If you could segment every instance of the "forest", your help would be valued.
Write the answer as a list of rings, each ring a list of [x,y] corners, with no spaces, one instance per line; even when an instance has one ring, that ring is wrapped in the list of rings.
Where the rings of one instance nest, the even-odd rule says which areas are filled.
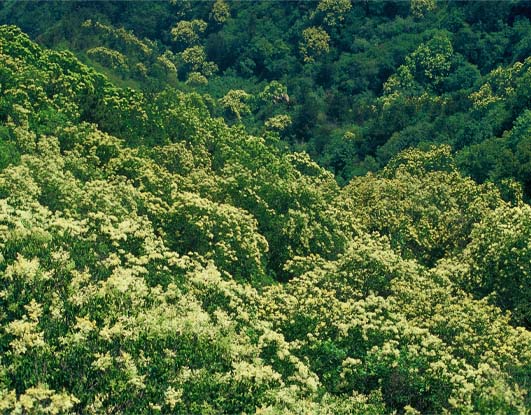
[[[531,10],[531,1],[342,0],[296,1],[4,1],[0,3],[0,414],[413,415],[531,415]]]

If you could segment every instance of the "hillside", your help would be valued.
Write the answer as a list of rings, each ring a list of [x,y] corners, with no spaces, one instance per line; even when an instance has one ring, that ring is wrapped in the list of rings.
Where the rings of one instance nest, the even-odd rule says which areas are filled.
[[[119,87],[68,52],[43,49],[14,26],[1,26],[0,35],[0,412],[8,414],[110,413],[245,414],[528,414],[531,407],[531,313],[529,288],[531,277],[531,212],[515,182],[506,184],[504,198],[493,184],[480,185],[460,174],[449,146],[401,152],[378,173],[359,177],[340,189],[333,176],[303,153],[289,153],[274,130],[251,135],[239,124],[229,125],[217,115],[217,104],[208,96],[169,88],[142,92]]]
[[[383,1],[334,0],[273,2],[172,0],[156,2],[91,1],[75,2],[45,2],[5,1],[0,4],[0,23],[16,24],[46,47],[72,50],[84,62],[106,73],[116,83],[150,92],[163,90],[168,83],[182,91],[207,93],[217,101],[216,116],[224,116],[229,123],[243,123],[252,134],[260,135],[264,127],[276,132],[295,151],[305,150],[321,165],[334,173],[338,182],[344,186],[353,177],[380,170],[402,150],[412,147],[428,150],[431,145],[449,145],[457,154],[456,163],[460,171],[480,182],[491,181],[503,189],[508,178],[523,184],[526,199],[531,195],[530,166],[528,135],[521,126],[528,125],[531,94],[529,87],[531,42],[531,3],[526,0],[490,1],[437,1],[433,0]]]

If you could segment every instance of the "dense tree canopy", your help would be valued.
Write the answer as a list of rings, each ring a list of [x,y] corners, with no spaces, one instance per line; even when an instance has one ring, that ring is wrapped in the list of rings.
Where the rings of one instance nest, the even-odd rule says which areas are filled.
[[[511,132],[529,109],[528,60],[530,51],[531,5],[527,0],[496,1],[487,3],[476,1],[457,2],[426,0],[368,2],[345,0],[278,2],[174,1],[154,2],[43,2],[37,7],[32,2],[3,2],[0,6],[0,23],[17,24],[48,47],[73,49],[83,61],[106,73],[116,83],[150,92],[159,91],[170,85],[187,92],[194,88],[213,97],[233,102],[234,90],[247,101],[243,112],[231,103],[216,107],[217,115],[222,115],[232,122],[241,122],[258,135],[268,119],[281,115],[291,120],[275,130],[295,150],[305,150],[319,163],[335,173],[342,185],[355,176],[378,170],[403,149],[437,144],[447,144],[460,153],[457,163],[460,171],[480,181],[492,181],[501,186],[505,178],[514,178],[523,184],[526,198],[531,194],[524,143],[517,145],[517,132]],[[285,85],[289,100],[278,100],[265,107],[259,93],[272,81]],[[503,149],[504,158],[495,156],[494,143]]]
[[[76,53],[40,46],[15,26],[0,26],[0,413],[13,414],[123,413],[128,414],[400,414],[527,415],[531,409],[531,276],[530,261],[531,210],[524,200],[529,193],[529,84],[526,3],[366,2],[337,1],[260,3],[215,1],[211,2],[1,3],[0,18],[18,23],[45,44],[71,47]],[[304,149],[320,154],[317,162]]]

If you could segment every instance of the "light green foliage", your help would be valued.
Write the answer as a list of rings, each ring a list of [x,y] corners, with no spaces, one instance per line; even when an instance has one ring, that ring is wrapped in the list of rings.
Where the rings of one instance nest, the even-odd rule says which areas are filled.
[[[327,25],[331,26],[335,26],[343,22],[345,14],[349,12],[352,6],[350,0],[320,0],[316,10],[319,14],[320,13],[324,14],[324,21]]]
[[[205,52],[203,47],[197,46],[187,48],[187,49],[183,51],[182,56],[183,61],[188,64],[192,66],[193,69],[200,69],[203,64],[206,58]]]
[[[220,205],[198,197],[192,194],[185,193],[178,196],[168,211],[167,218],[163,220],[164,228],[168,241],[168,245],[178,252],[185,246],[187,251],[181,254],[198,254],[212,260],[220,270],[224,270],[236,278],[241,279],[260,279],[265,273],[263,266],[263,257],[268,250],[268,244],[264,237],[258,233],[256,220],[243,211],[228,205]]]
[[[250,108],[246,103],[252,96],[243,90],[230,90],[224,97],[220,99],[220,104],[225,108],[231,112],[239,121],[242,115],[250,112]]]
[[[81,46],[84,52],[92,60],[102,65],[112,73],[119,75],[121,79],[131,78],[143,81],[155,78],[163,79],[168,82],[176,82],[176,74],[175,59],[170,50],[160,51],[155,42],[145,39],[141,40],[130,31],[90,19],[81,24],[81,32],[76,34],[79,38],[69,40]]]
[[[190,21],[182,20],[177,23],[175,27],[171,30],[171,34],[173,38],[173,40],[187,47],[197,44],[199,40],[199,36],[205,31],[207,27],[207,23],[201,20],[195,20]]]
[[[113,26],[107,25],[97,21],[88,20],[82,23],[82,27],[86,29],[91,29],[100,34],[104,37],[105,41],[115,44],[125,54],[129,56],[135,54],[149,56],[152,52],[151,47],[153,46],[146,42],[144,42],[137,38],[133,33],[122,28],[114,28]]]
[[[217,66],[212,62],[206,60],[206,54],[204,48],[201,46],[193,46],[184,50],[181,54],[181,58],[185,64],[189,66],[192,72],[199,73],[206,77],[210,76],[217,70]]]
[[[514,99],[518,94],[525,94],[529,91],[522,85],[531,75],[531,59],[527,58],[522,62],[517,62],[513,65],[505,68],[499,67],[489,73],[485,81],[478,90],[470,94],[470,98],[476,108],[488,108],[493,104],[502,100],[506,100],[510,102],[511,97]]]
[[[340,184],[346,184],[352,177],[380,169],[394,156],[408,147],[426,148],[427,144],[449,144],[454,151],[462,151],[458,165],[460,171],[481,182],[491,180],[503,189],[502,181],[512,178],[521,183],[526,197],[531,193],[527,171],[513,150],[503,143],[503,135],[530,106],[531,84],[528,70],[531,41],[528,8],[523,0],[486,2],[476,1],[446,2],[430,0],[386,1],[317,0],[289,6],[281,2],[228,2],[221,0],[203,2],[175,1],[151,3],[47,2],[37,9],[30,3],[3,2],[0,6],[0,22],[19,25],[42,44],[57,50],[71,49],[84,61],[103,71],[116,83],[150,93],[159,92],[169,85],[188,92],[194,88],[219,100],[231,90],[245,90],[257,98],[267,83],[279,82],[289,90],[289,99],[266,103],[252,100],[250,112],[243,114],[241,120],[251,134],[263,134],[263,124],[272,117],[283,114],[290,116],[292,124],[277,134],[294,150],[305,150],[319,163],[335,173]],[[100,48],[120,53],[127,59],[128,71],[120,65],[103,66],[86,53]],[[22,124],[28,121],[28,109],[22,105],[8,115],[13,122]],[[356,140],[348,141],[341,138],[353,125],[361,131]],[[211,101],[212,114],[234,117]],[[56,113],[46,113],[46,117],[60,123]],[[1,107],[0,118],[5,121],[8,113]]]
[[[427,82],[431,82],[435,84],[439,83],[443,77],[447,75],[450,69],[451,65],[450,59],[452,55],[453,51],[452,45],[449,38],[444,35],[438,35],[425,44],[420,45],[410,56],[406,57],[406,64],[413,72],[417,79],[420,78],[422,82],[425,78]]]
[[[5,412],[16,413],[69,414],[73,414],[72,408],[79,402],[76,398],[66,393],[56,393],[56,391],[48,389],[45,385],[36,385],[38,386],[27,389],[24,394],[17,397],[14,391],[5,393],[5,391],[0,392],[0,409]]]
[[[440,147],[426,153],[416,150],[406,151],[390,162],[381,174],[354,179],[343,191],[347,206],[359,213],[368,230],[378,232],[389,236],[394,247],[408,258],[415,258],[421,262],[431,264],[443,257],[461,251],[470,240],[469,236],[475,223],[479,223],[485,214],[502,203],[498,192],[491,186],[479,186],[471,180],[461,177],[451,159],[449,147]]]
[[[87,53],[91,58],[105,66],[109,67],[118,71],[123,72],[128,70],[127,58],[119,52],[103,47],[88,49]]]
[[[216,23],[221,24],[225,22],[229,19],[231,14],[229,5],[223,0],[216,0],[213,5],[210,16]]]
[[[165,53],[160,56],[157,57],[157,64],[161,66],[164,70],[167,76],[171,74],[176,75],[177,73],[177,68],[175,62],[175,57],[170,51],[166,51]]]
[[[293,280],[285,288],[273,287],[267,292],[263,313],[290,341],[294,355],[308,357],[311,369],[316,372],[328,391],[340,396],[348,395],[351,390],[361,391],[367,395],[380,393],[385,403],[391,407],[399,407],[414,413],[413,408],[421,413],[486,413],[493,411],[523,414],[527,411],[525,392],[511,385],[513,380],[526,381],[529,368],[529,332],[512,329],[495,308],[470,299],[465,293],[450,289],[452,282],[441,272],[435,277],[414,262],[403,260],[391,251],[387,243],[365,236],[354,243],[338,261],[314,263],[312,269]],[[513,368],[508,371],[500,368],[501,360]],[[516,351],[522,359],[508,357]],[[486,334],[493,343],[483,343]],[[276,353],[281,358],[280,347]]]
[[[302,33],[302,40],[300,44],[300,50],[304,61],[308,63],[314,62],[316,58],[329,52],[330,48],[330,37],[326,31],[320,27],[312,27],[305,29]]]
[[[284,130],[289,127],[292,123],[292,121],[289,115],[281,114],[272,117],[265,121],[265,126],[270,129],[278,131],[280,131]]]
[[[262,91],[259,95],[260,99],[268,103],[272,103],[285,102],[289,103],[289,97],[287,91],[287,87],[283,84],[277,81],[273,81],[266,85]]]
[[[195,86],[204,85],[208,84],[208,79],[203,75],[199,72],[191,72],[188,76],[186,83]]]
[[[436,0],[410,0],[410,8],[411,12],[415,17],[419,18],[423,17],[430,12],[436,9],[437,5]]]
[[[462,277],[462,282],[468,291],[472,292],[481,297],[488,295],[494,303],[503,308],[511,310],[516,323],[529,326],[531,319],[531,303],[529,257],[531,253],[529,245],[529,234],[531,230],[530,210],[527,204],[513,207],[504,206],[490,213],[472,233],[472,242],[464,253],[464,258],[469,267]]]
[[[15,28],[0,26],[0,140],[21,155],[0,166],[0,413],[249,414],[342,414],[347,415],[419,414],[528,414],[530,405],[531,341],[529,330],[514,323],[529,324],[528,284],[530,211],[516,195],[509,206],[492,185],[478,185],[458,173],[449,146],[402,152],[379,173],[359,178],[340,189],[333,175],[302,152],[288,153],[262,124],[265,136],[249,134],[241,123],[231,126],[210,114],[220,110],[212,98],[169,88],[147,93],[115,86],[65,52],[45,51]],[[274,106],[267,128],[279,128],[289,122],[279,106],[290,102],[284,83],[270,82],[256,100]],[[243,120],[246,105],[254,104],[247,92],[232,89],[220,102]],[[507,136],[508,142],[522,142],[526,132],[526,113]],[[356,137],[343,140],[358,144],[363,131],[355,127]],[[200,45],[189,56],[206,56]]]
[[[395,101],[402,97],[420,97],[421,100],[426,98],[425,94],[433,92],[443,81],[445,77],[449,74],[452,64],[453,47],[447,35],[443,33],[435,36],[429,41],[420,45],[417,49],[405,58],[405,63],[398,68],[395,74],[390,77],[384,84],[384,94],[380,99],[384,106],[389,106]]]

